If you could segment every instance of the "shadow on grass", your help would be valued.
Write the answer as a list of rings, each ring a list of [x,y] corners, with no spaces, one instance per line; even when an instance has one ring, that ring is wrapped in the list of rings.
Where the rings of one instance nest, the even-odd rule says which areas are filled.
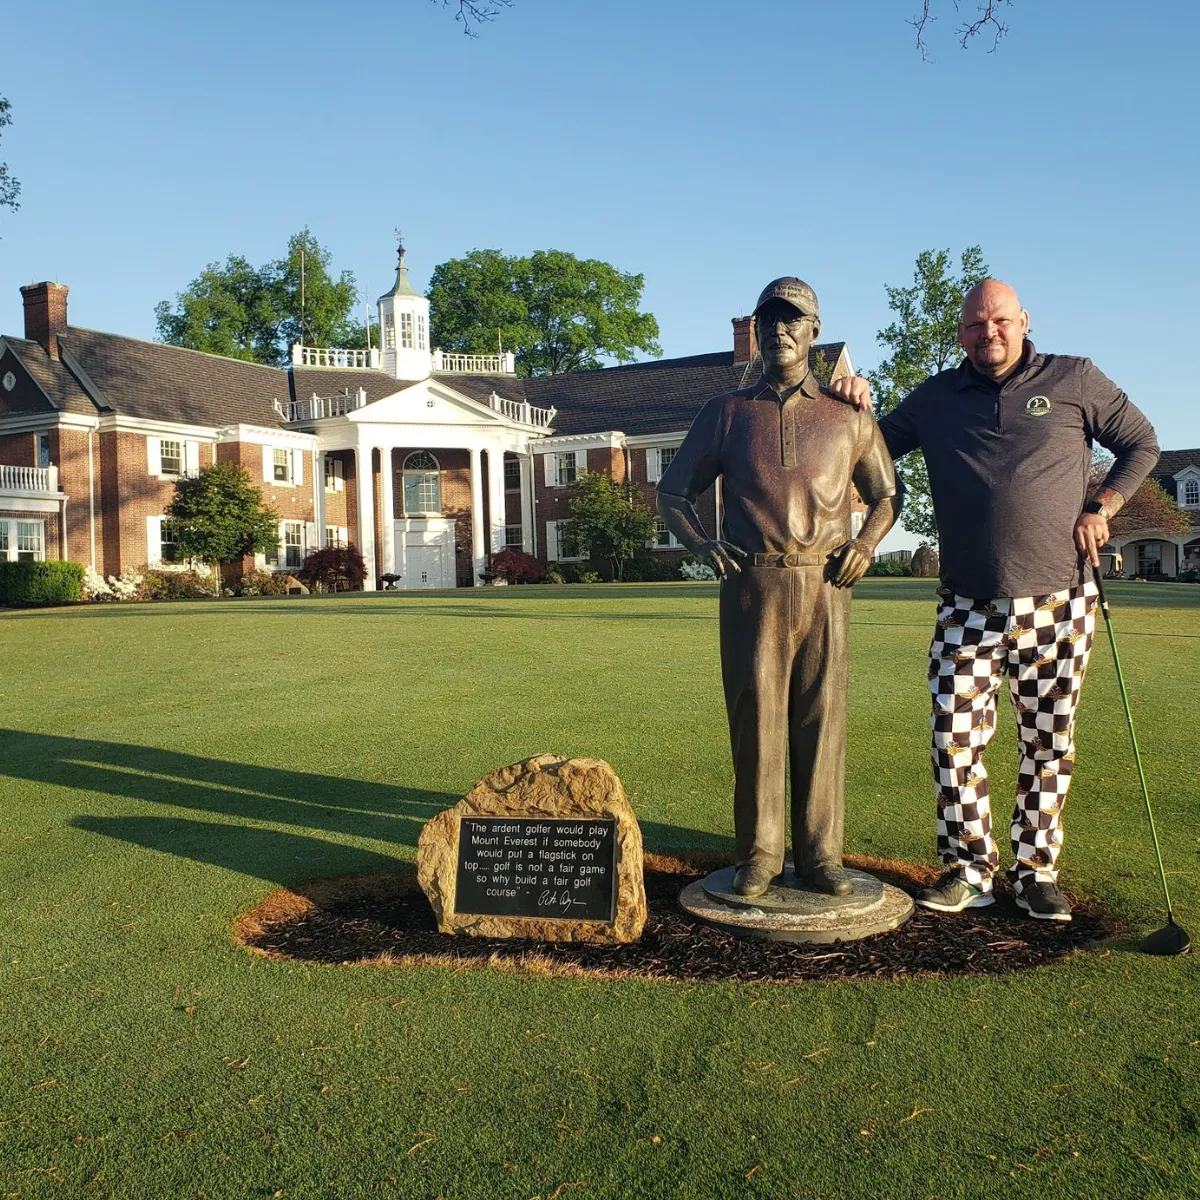
[[[390,871],[411,855],[394,856],[336,842],[326,837],[367,838],[399,847],[414,848],[425,821],[458,801],[460,795],[221,760],[145,746],[0,729],[0,775],[157,805],[206,813],[228,820],[192,820],[180,817],[79,815],[70,822],[74,827],[129,843],[234,870],[296,889],[304,880]],[[642,822],[646,845],[662,850],[732,851],[729,838],[699,830]],[[262,828],[248,822],[298,827],[301,833]]]
[[[0,775],[251,821],[288,824],[343,836],[371,838],[398,845],[415,846],[421,825],[432,815],[460,799],[452,794],[227,761],[143,746],[70,738],[0,729]]]

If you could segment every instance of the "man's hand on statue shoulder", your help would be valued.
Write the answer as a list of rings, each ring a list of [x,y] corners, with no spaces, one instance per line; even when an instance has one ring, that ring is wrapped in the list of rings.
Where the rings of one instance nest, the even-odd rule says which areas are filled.
[[[867,542],[855,539],[837,548],[832,554],[841,556],[833,582],[835,587],[844,588],[853,587],[865,574],[872,562],[875,547]]]
[[[714,539],[702,543],[695,548],[696,555],[711,566],[720,579],[731,573],[740,573],[741,567],[739,560],[746,558],[746,552],[729,542]]]
[[[842,376],[828,385],[826,389],[829,393],[843,402],[851,405],[861,411],[870,411],[872,403],[871,392],[869,381],[859,376]]]

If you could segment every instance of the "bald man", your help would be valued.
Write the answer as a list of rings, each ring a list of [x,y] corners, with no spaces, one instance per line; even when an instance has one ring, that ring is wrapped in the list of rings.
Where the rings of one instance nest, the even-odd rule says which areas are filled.
[[[919,449],[925,458],[939,535],[942,587],[929,661],[934,788],[937,802],[937,846],[946,874],[915,898],[923,907],[948,912],[990,905],[999,856],[993,829],[983,752],[995,730],[997,692],[1006,681],[1016,714],[1020,743],[1016,801],[1010,830],[1014,861],[1009,871],[1018,905],[1037,920],[1070,921],[1070,906],[1058,887],[1057,865],[1064,835],[1061,815],[1073,771],[1075,714],[1094,632],[1097,589],[1086,567],[1099,565],[1099,549],[1108,539],[1108,521],[1135,492],[1158,459],[1158,445],[1151,425],[1125,394],[1086,358],[1039,353],[1028,339],[1029,318],[1012,286],[987,279],[966,294],[957,331],[965,361],[926,380],[878,423],[894,460]],[[1093,442],[1116,456],[1102,487],[1089,500],[1088,482]],[[869,384],[858,378],[837,381],[831,391],[861,408],[871,403]]]

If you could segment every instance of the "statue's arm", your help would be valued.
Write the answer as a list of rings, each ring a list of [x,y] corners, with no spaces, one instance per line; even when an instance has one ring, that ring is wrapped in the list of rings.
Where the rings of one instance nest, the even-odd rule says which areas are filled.
[[[894,464],[878,427],[869,411],[860,415],[863,426],[863,450],[854,472],[853,481],[869,507],[858,535],[841,549],[842,555],[834,581],[836,587],[851,587],[861,579],[870,566],[878,544],[896,522],[903,502],[904,488],[894,469]]]
[[[863,577],[871,564],[878,544],[895,523],[901,507],[901,498],[898,494],[879,499],[869,507],[858,536],[842,547],[842,557],[833,583],[839,587],[852,587]]]
[[[663,491],[660,487],[657,496],[657,510],[669,529],[681,543],[713,568],[719,577],[724,577],[728,571],[739,572],[741,568],[739,560],[745,557],[744,552],[733,544],[709,537],[691,499],[686,496]]]

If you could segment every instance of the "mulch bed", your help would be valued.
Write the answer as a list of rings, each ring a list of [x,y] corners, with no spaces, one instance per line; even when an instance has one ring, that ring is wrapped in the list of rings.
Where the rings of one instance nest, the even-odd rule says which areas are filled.
[[[998,887],[996,905],[951,916],[920,910],[901,928],[853,942],[824,945],[799,945],[736,937],[686,916],[677,905],[680,890],[719,864],[697,855],[690,860],[647,854],[645,876],[649,915],[642,937],[633,944],[527,943],[505,939],[442,936],[411,868],[390,875],[323,881],[296,892],[279,890],[237,923],[237,941],[264,957],[341,966],[490,966],[541,974],[690,981],[789,982],[995,974],[1048,964],[1110,936],[1113,930],[1091,903],[1073,896],[1074,918],[1070,924],[1032,920],[1017,908],[1006,888]],[[934,876],[928,869],[898,862],[847,858],[848,865],[866,869],[911,892]]]

